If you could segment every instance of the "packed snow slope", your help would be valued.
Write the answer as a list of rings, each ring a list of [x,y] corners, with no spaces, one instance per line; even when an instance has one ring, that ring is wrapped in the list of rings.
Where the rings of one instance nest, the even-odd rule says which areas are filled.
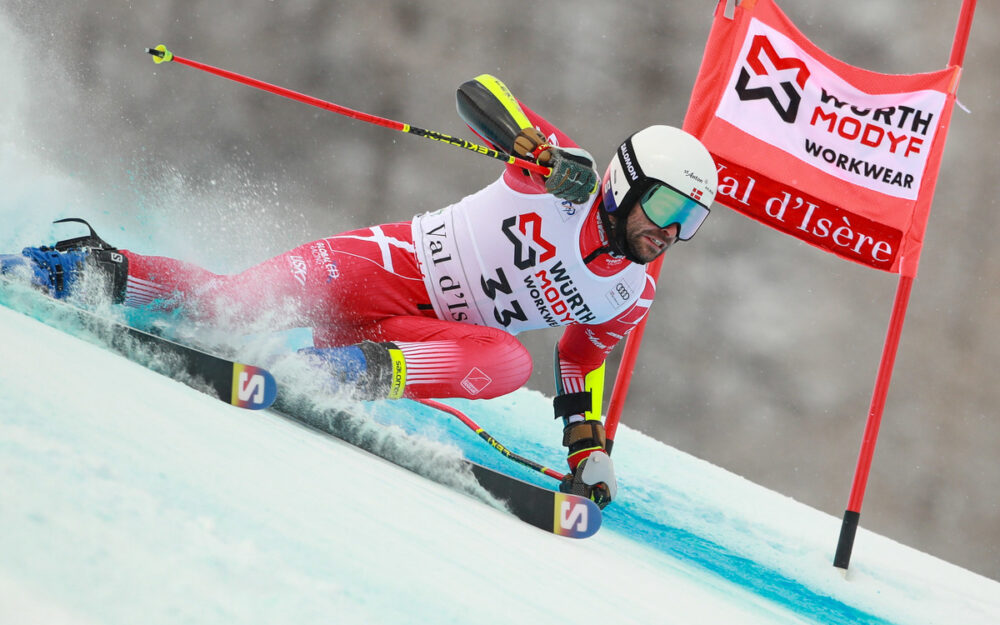
[[[840,519],[799,504],[625,427],[620,429],[614,455],[620,478],[619,499],[606,511],[603,529],[593,538],[574,542],[527,526],[493,506],[405,470],[271,412],[252,412],[235,408],[5,306],[0,306],[0,624],[406,623],[805,623],[994,624],[1000,621],[1000,584],[861,529],[847,580],[830,564]],[[460,454],[526,478],[546,482],[501,457],[453,418],[407,401],[349,407],[364,413],[381,432],[418,455]],[[500,440],[521,454],[561,467],[558,427],[549,416],[550,398],[525,390],[495,401],[455,403]],[[0,288],[0,303],[18,306],[22,296]]]

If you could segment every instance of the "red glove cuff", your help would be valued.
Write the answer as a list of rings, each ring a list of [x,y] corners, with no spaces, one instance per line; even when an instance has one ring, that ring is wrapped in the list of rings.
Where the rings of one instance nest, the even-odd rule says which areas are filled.
[[[604,450],[601,446],[596,446],[576,451],[567,456],[567,462],[572,472],[575,472],[580,463],[594,452]]]

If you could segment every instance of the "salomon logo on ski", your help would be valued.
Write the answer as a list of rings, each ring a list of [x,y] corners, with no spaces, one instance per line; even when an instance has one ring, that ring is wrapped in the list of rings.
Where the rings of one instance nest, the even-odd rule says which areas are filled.
[[[238,407],[256,410],[266,408],[272,404],[277,394],[276,381],[269,372],[261,368],[239,363],[234,363],[233,368],[231,404]]]
[[[597,532],[600,527],[602,517],[599,507],[592,501],[582,497],[558,492],[554,498],[555,509],[554,516],[556,522],[553,533],[563,536],[577,538],[586,538]]]

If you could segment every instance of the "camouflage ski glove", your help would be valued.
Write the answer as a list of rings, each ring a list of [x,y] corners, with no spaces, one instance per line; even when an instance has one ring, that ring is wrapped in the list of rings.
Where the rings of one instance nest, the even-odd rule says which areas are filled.
[[[594,165],[593,157],[585,150],[578,148],[563,148],[551,147],[546,151],[552,154],[548,159],[539,158],[538,163],[549,167],[553,170],[546,180],[546,190],[550,193],[575,204],[583,204],[596,192],[598,183],[598,175]]]
[[[539,164],[551,168],[552,172],[545,180],[545,187],[547,192],[576,204],[585,203],[596,192],[599,178],[595,166],[593,157],[585,150],[578,148],[562,148],[550,145],[542,134],[535,128],[526,128],[515,137],[513,151],[519,157],[535,161]]]

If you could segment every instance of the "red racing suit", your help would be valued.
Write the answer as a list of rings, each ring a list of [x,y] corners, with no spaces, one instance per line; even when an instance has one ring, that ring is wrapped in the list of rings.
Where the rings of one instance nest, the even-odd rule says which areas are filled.
[[[642,267],[598,251],[607,243],[596,205],[573,205],[547,194],[542,179],[510,164],[497,182],[447,208],[404,222],[367,227],[307,243],[234,275],[217,275],[189,263],[122,250],[129,260],[125,303],[132,306],[178,304],[195,317],[216,321],[254,319],[274,310],[286,310],[274,330],[312,326],[316,347],[340,346],[366,341],[395,343],[405,356],[406,376],[404,396],[412,398],[489,398],[507,394],[523,386],[533,372],[530,354],[514,335],[519,331],[552,326],[566,326],[557,348],[559,393],[583,392],[587,374],[602,366],[609,352],[645,315],[654,297],[655,284]],[[529,119],[555,146],[576,147],[568,137],[525,106]],[[435,236],[445,231],[448,246]]]

